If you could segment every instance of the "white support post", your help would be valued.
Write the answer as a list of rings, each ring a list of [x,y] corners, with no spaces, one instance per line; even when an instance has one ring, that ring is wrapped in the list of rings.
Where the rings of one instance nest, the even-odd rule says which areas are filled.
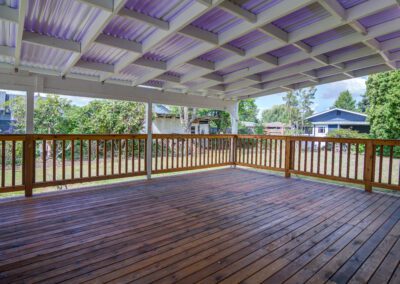
[[[26,123],[26,134],[33,134],[34,132],[34,92],[32,91],[27,91],[26,100],[26,113],[25,117]]]
[[[147,151],[146,155],[147,175],[147,180],[151,179],[152,165],[152,102],[148,102],[146,105],[146,113],[145,118],[147,138]]]
[[[238,134],[239,111],[239,101],[236,101],[230,106],[228,110],[230,114],[231,122],[231,134],[235,135]],[[236,146],[235,148],[236,139],[234,138],[232,138],[231,143],[231,161],[235,162],[235,156]],[[231,166],[234,168],[237,166],[235,165]]]

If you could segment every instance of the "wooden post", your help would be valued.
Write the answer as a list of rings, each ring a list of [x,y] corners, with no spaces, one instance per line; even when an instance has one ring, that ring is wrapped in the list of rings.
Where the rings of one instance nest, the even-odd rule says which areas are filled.
[[[24,170],[24,177],[23,177],[25,189],[25,196],[27,197],[31,197],[33,192],[34,172],[33,170],[35,166],[34,153],[34,143],[33,136],[29,134],[26,137],[24,144],[24,157],[23,161],[24,165],[23,164]]]
[[[292,159],[292,142],[290,138],[291,137],[286,137],[285,140],[285,177],[288,178],[291,176],[290,171],[292,167],[293,162]]]
[[[146,131],[147,135],[146,146],[146,158],[145,156],[146,165],[147,179],[151,179],[152,167],[152,103],[148,102],[146,106]]]
[[[370,192],[372,192],[372,185],[374,174],[374,159],[375,153],[374,148],[375,148],[371,140],[366,142],[365,154],[364,175],[364,179],[365,191]]]

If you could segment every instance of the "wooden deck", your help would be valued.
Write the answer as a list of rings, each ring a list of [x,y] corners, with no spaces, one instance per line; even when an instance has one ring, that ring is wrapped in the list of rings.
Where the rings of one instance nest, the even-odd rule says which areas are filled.
[[[122,283],[130,282],[147,283],[238,283],[305,283],[400,283],[400,198],[376,193],[366,193],[360,190],[296,179],[288,179],[263,173],[238,169],[224,169],[137,182],[128,186],[68,193],[4,203],[0,203],[0,283],[59,283],[103,282]]]

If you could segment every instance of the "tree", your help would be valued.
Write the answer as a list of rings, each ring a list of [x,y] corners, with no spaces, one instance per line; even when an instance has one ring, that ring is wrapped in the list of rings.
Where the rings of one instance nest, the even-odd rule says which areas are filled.
[[[129,134],[138,133],[142,130],[145,116],[145,106],[143,103],[120,101],[99,100],[95,100],[82,107],[74,114],[75,116],[74,121],[79,121],[74,129],[73,133],[102,134],[112,133],[119,134]]]
[[[310,88],[298,90],[297,93],[299,103],[300,123],[300,128],[302,129],[306,126],[306,122],[305,121],[306,117],[311,116],[313,113],[312,105],[314,104],[315,94],[317,90],[314,86]]]
[[[338,108],[354,111],[356,110],[356,102],[353,98],[351,94],[348,90],[341,92],[339,96],[335,102],[333,106],[333,108]]]
[[[367,108],[368,109],[370,104],[369,99],[366,93],[364,93],[361,97],[361,99],[359,103],[358,101],[357,107],[357,111],[364,113],[367,112]]]
[[[257,118],[258,110],[257,106],[255,102],[255,99],[244,99],[246,100],[241,100],[239,103],[239,119],[240,121],[257,122]]]
[[[279,122],[288,123],[288,114],[286,110],[286,106],[283,104],[279,105],[276,105],[271,108],[272,109],[267,109],[262,112],[262,120],[264,123],[273,122]]]
[[[367,111],[371,128],[371,133],[374,138],[389,139],[399,139],[400,137],[400,71],[393,71],[389,72],[381,73],[370,76],[367,81],[367,95],[370,105]]]
[[[294,123],[297,127],[297,124],[299,116],[299,112],[298,108],[299,104],[297,97],[295,93],[291,91],[290,92],[289,90],[283,98],[283,99],[285,102],[286,111],[288,119],[288,123],[291,125],[294,125]]]
[[[221,133],[226,133],[227,129],[230,127],[231,123],[230,119],[230,115],[227,111],[217,110],[205,109],[201,108],[203,109],[198,109],[198,116],[201,117],[207,116],[212,117],[216,118],[215,119],[210,121],[210,126],[214,128],[216,128],[218,133],[223,132]]]

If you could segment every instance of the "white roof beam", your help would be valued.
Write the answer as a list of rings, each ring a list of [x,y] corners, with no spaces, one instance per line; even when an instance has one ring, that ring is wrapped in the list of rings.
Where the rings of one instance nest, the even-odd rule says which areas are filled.
[[[103,10],[102,12],[96,19],[83,39],[81,43],[81,53],[73,55],[68,62],[66,66],[62,72],[62,75],[66,75],[80,59],[81,55],[89,49],[91,45],[96,39],[106,26],[118,12],[119,10],[123,8],[125,1],[123,0],[113,0],[113,7],[112,12],[106,11],[108,10]]]
[[[136,42],[125,39],[119,38],[104,34],[100,34],[95,41],[97,43],[102,44],[108,46],[117,48],[132,52],[138,53],[142,53],[143,49],[141,44]]]
[[[215,69],[215,64],[212,62],[203,60],[196,58],[187,62],[187,64],[191,64],[190,65],[205,69],[212,71],[216,70]]]
[[[1,20],[11,22],[17,24],[19,23],[19,14],[18,9],[14,9],[9,7],[6,5],[0,5],[0,18]]]
[[[251,23],[256,23],[257,21],[257,16],[249,11],[244,9],[237,5],[233,3],[228,0],[226,0],[221,3],[219,7],[224,10],[234,15],[247,21]]]
[[[244,56],[246,55],[245,51],[234,46],[230,44],[223,44],[225,45],[221,45],[220,48],[224,49],[230,52],[234,53],[239,56]]]
[[[155,18],[152,17],[126,8],[122,8],[119,12],[118,14],[123,17],[125,17],[129,19],[133,19],[147,24],[154,27],[167,31],[169,30],[169,23],[165,21]]]
[[[81,68],[103,72],[108,73],[113,73],[114,71],[114,67],[113,65],[95,62],[90,62],[82,60],[79,60],[76,64],[75,66]]]
[[[156,79],[175,83],[180,83],[180,78],[178,77],[166,74],[163,74],[157,77],[156,78]]]
[[[70,40],[65,40],[36,33],[25,31],[23,34],[22,41],[42,46],[48,46],[54,48],[70,51],[77,53],[80,53],[81,49],[80,43]]]
[[[196,27],[192,25],[188,25],[177,32],[188,37],[198,40],[204,41],[211,44],[217,45],[218,43],[218,35],[207,31]]]
[[[113,0],[77,0],[79,1],[96,8],[99,8],[106,11],[111,12],[109,13],[113,12],[114,7]]]
[[[165,62],[159,61],[150,60],[142,57],[143,58],[140,58],[131,64],[138,65],[155,69],[165,71],[167,70],[167,67]]]
[[[397,38],[396,38],[381,42],[380,44],[381,50],[386,51],[393,49],[395,49],[399,47],[400,45],[400,37],[399,37]]]
[[[25,15],[27,7],[27,0],[20,0],[19,2],[18,17],[18,23],[16,36],[15,43],[15,53],[14,58],[15,56],[14,67],[18,69],[20,62],[21,59],[22,41],[24,31]]]
[[[283,42],[286,43],[289,41],[289,34],[270,23],[266,25],[259,28],[259,32],[260,31],[271,37],[272,37],[275,39]]]

